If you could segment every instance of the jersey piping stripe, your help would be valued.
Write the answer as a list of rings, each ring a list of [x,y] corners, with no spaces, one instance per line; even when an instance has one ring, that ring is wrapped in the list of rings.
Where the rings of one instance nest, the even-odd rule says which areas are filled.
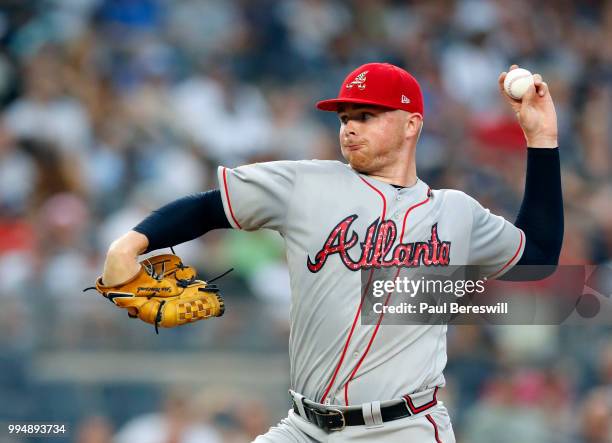
[[[384,195],[381,191],[371,184],[366,180],[362,177],[360,175],[359,178],[369,187],[377,193],[378,193],[381,198],[383,202],[383,208],[381,218],[381,222],[385,220],[384,219],[386,214],[386,205],[387,207],[386,199]]]
[[[371,269],[369,278],[361,298],[360,304],[352,324],[352,326],[346,341],[339,361],[335,369],[332,377],[329,384],[326,389],[325,393],[324,393],[320,402],[323,404],[330,390],[334,383],[340,368],[344,359],[357,322],[366,294],[372,279],[373,273]]]
[[[364,360],[371,346],[376,335],[383,317],[382,312],[378,320],[374,331],[363,354],[355,367],[351,373],[347,382],[344,386],[344,397],[345,405],[348,406],[348,387],[350,383],[354,377],[356,372],[359,368]],[[388,293],[384,306],[388,306],[387,305],[390,299],[391,293]],[[401,270],[398,270],[393,278],[394,281],[399,274]]]
[[[227,168],[223,167],[223,179],[225,191],[225,194],[228,205],[230,212],[230,214],[234,222],[238,227],[240,229],[242,229],[241,225],[240,225],[235,216],[234,213],[229,195],[228,189],[227,176]]]
[[[361,300],[346,341],[342,352],[331,379],[319,403],[324,403],[335,381],[346,354],[360,314],[364,300],[373,276],[373,270],[371,270],[368,281],[361,296]],[[363,177],[359,176],[360,179],[369,187],[377,193],[381,197],[383,204],[383,208],[381,217],[381,221],[384,220],[386,213],[386,199],[383,193],[368,182]]]
[[[439,437],[439,433],[437,425],[435,421],[431,416],[432,415],[429,414],[425,415],[426,419],[431,423],[434,429],[434,434],[436,443],[442,443]]]
[[[380,315],[374,331],[362,356],[353,370],[347,382],[344,387],[344,395],[345,405],[348,406],[348,388],[356,373],[367,355],[376,336],[384,315],[384,310]],[[402,231],[399,240],[402,244],[405,231],[406,220],[411,211],[424,204],[430,200],[430,192],[428,190],[426,199],[410,207],[406,212],[403,221]],[[390,299],[391,291],[387,296],[384,307],[385,305],[386,307]],[[394,279],[399,275],[401,268],[398,269]]]
[[[494,278],[496,277],[503,271],[515,260],[519,253],[522,247],[523,243],[523,235],[524,235],[522,230],[519,230],[520,236],[520,242],[518,247],[515,253],[511,259],[499,270],[493,274],[488,277],[489,278]]]

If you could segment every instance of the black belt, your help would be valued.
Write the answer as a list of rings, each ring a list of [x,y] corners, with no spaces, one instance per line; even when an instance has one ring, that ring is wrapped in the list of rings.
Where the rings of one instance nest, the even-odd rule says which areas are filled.
[[[293,408],[294,412],[311,423],[328,432],[341,430],[348,426],[361,426],[366,424],[363,415],[362,408],[340,410],[331,406],[324,407],[311,405],[309,401],[302,401],[306,417],[301,416],[297,403],[293,398]],[[437,387],[434,392],[433,399],[429,402],[419,407],[415,407],[410,396],[403,396],[404,401],[388,406],[380,407],[382,421],[387,422],[407,417],[424,411],[436,405],[437,401],[436,395],[437,393]]]

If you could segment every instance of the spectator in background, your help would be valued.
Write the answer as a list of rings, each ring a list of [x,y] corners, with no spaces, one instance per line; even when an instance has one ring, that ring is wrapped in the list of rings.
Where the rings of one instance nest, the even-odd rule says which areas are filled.
[[[114,438],[114,443],[222,443],[219,434],[208,424],[198,419],[204,415],[203,411],[194,409],[193,398],[189,389],[177,389],[168,393],[163,403],[162,410],[134,418],[120,428]]]
[[[195,398],[195,409],[198,413],[200,420],[213,423],[215,427],[219,432],[223,443],[237,443],[250,442],[267,430],[270,423],[270,416],[267,404],[256,399],[252,392],[245,390],[238,391],[235,387],[222,385],[203,389]]]
[[[266,153],[270,148],[271,126],[269,108],[260,90],[254,85],[244,84],[237,78],[227,62],[213,62],[207,74],[200,72],[178,85],[173,92],[173,108],[177,120],[187,135],[214,163],[234,165],[243,163],[252,157]]]
[[[113,443],[113,428],[110,422],[103,416],[97,415],[99,416],[92,416],[85,418],[82,422],[78,424],[74,441],[74,443]]]
[[[19,147],[14,135],[7,127],[4,122],[0,122],[0,208],[2,208],[2,213],[21,214],[27,209],[29,201],[33,194],[38,172],[33,158],[21,149]]]
[[[499,99],[499,94],[495,84],[487,79],[495,78],[498,72],[503,71],[506,62],[500,50],[491,41],[492,37],[491,33],[497,25],[497,16],[498,10],[488,1],[467,1],[458,3],[456,16],[457,28],[464,34],[464,38],[457,39],[447,47],[441,54],[440,67],[445,88],[452,97],[467,107],[470,112],[478,117],[494,110]]]
[[[579,419],[579,426],[577,443],[607,443],[612,441],[612,423],[610,419],[612,416],[612,390],[609,385],[605,388],[597,388],[589,392],[582,404]]]
[[[497,443],[515,442],[530,443],[555,443],[554,434],[548,426],[543,410],[539,409],[535,404],[524,404],[519,395],[520,384],[516,377],[502,372],[497,374],[488,387],[480,401],[468,412],[463,430],[457,440],[473,443],[487,443],[492,441],[492,435]]]
[[[61,50],[56,47],[48,46],[41,49],[30,59],[24,65],[25,76],[24,93],[16,101],[9,105],[5,112],[5,121],[7,126],[17,137],[41,140],[54,144],[61,153],[77,157],[91,144],[91,135],[88,117],[81,103],[66,93],[70,86],[63,84],[64,77]]]

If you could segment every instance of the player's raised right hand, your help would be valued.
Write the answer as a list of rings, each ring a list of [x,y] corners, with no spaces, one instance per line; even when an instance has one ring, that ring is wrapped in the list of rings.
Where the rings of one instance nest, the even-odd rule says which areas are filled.
[[[521,100],[517,100],[509,96],[504,89],[504,82],[507,72],[502,72],[498,79],[499,90],[502,95],[512,108],[523,131],[527,142],[527,146],[539,148],[554,148],[558,146],[558,131],[556,111],[554,105],[547,83],[543,81],[541,74],[534,74],[534,85],[530,86],[527,91],[523,96]],[[518,65],[511,65],[510,70],[517,69]]]

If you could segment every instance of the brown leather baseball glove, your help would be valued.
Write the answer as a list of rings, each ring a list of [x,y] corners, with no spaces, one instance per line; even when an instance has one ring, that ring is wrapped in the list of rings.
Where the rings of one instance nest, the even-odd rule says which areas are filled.
[[[113,286],[105,286],[102,282],[102,276],[97,279],[96,286],[88,289],[95,289],[106,298],[118,306],[128,310],[128,315],[133,318],[137,318],[154,325],[157,334],[159,326],[169,328],[213,317],[218,317],[224,314],[224,302],[219,293],[218,287],[196,279],[196,273],[194,269],[184,265],[178,256],[170,254],[162,254],[140,261],[141,269],[134,277],[124,283]]]

